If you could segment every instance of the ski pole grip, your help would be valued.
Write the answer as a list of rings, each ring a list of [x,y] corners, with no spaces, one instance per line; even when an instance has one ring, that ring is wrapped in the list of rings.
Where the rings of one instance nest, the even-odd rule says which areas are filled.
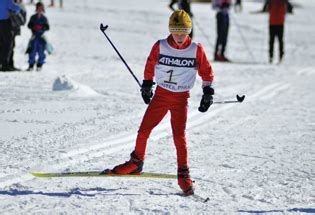
[[[101,22],[100,26],[100,30],[104,32],[108,27],[108,25],[106,25],[104,26]]]

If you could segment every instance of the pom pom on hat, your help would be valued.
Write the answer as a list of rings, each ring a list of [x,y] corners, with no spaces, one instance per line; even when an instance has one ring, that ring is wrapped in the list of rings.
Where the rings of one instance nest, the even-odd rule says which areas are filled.
[[[192,21],[188,13],[187,13],[183,10],[178,10],[174,12],[173,12],[169,20],[169,29],[170,33],[189,34],[191,33],[192,25]]]

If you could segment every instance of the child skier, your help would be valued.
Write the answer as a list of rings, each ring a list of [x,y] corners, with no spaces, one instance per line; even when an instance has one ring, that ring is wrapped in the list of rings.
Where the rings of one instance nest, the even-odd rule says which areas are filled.
[[[30,20],[28,24],[28,28],[31,29],[32,33],[32,38],[31,38],[27,52],[29,55],[29,67],[27,71],[32,71],[36,62],[35,58],[38,53],[37,70],[37,71],[41,71],[42,66],[45,62],[46,55],[45,54],[46,44],[46,40],[44,36],[44,34],[48,29],[49,31],[49,24],[47,19],[44,15],[45,10],[42,2],[38,2],[36,5],[36,14],[33,15]]]
[[[145,158],[145,152],[148,138],[153,128],[158,125],[165,115],[170,111],[173,137],[177,152],[178,174],[178,183],[185,195],[192,195],[194,192],[192,181],[189,174],[187,148],[186,143],[185,130],[187,118],[187,110],[189,94],[189,90],[193,87],[195,81],[197,70],[203,81],[203,94],[200,105],[199,111],[206,112],[213,102],[213,98],[214,90],[211,86],[214,77],[212,68],[208,61],[205,53],[201,44],[193,42],[191,38],[188,36],[191,31],[192,23],[190,16],[183,10],[177,10],[170,16],[169,23],[169,30],[171,34],[165,39],[160,40],[155,43],[147,60],[144,73],[144,80],[141,88],[141,92],[144,102],[149,105],[146,111],[139,129],[135,148],[131,155],[130,160],[123,164],[116,166],[110,171],[117,174],[128,174],[141,173],[143,166],[143,162]],[[153,97],[152,89],[154,76],[157,83],[157,88]],[[104,170],[105,174],[109,170]]]

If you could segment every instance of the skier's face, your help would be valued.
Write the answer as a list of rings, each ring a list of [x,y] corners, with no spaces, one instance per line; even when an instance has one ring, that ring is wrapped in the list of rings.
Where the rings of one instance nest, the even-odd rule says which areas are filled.
[[[36,8],[36,12],[41,15],[44,13],[44,7],[43,6],[39,6]]]
[[[172,36],[177,45],[183,45],[185,41],[188,36],[187,34],[172,33]]]

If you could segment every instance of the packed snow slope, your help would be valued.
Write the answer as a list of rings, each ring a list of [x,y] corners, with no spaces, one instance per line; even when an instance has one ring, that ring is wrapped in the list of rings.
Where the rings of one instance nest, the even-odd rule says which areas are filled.
[[[213,63],[213,46],[216,36],[215,13],[209,4],[193,3],[195,40],[202,43],[212,64],[215,74],[215,101],[235,99],[236,94],[247,96],[242,104],[212,105],[206,114],[197,111],[202,94],[200,77],[191,93],[187,131],[191,176],[195,180],[196,194],[211,199],[205,204],[192,197],[182,197],[176,180],[117,178],[75,178],[43,179],[33,177],[30,172],[104,170],[128,160],[135,143],[138,128],[146,107],[141,98],[138,86],[99,29],[100,22],[110,26],[106,31],[138,78],[142,81],[145,62],[153,44],[168,35],[168,19],[171,12],[167,7],[169,1],[163,0],[67,0],[62,10],[58,8],[45,8],[52,29],[46,35],[56,51],[48,57],[42,72],[24,72],[0,73],[0,208],[1,214],[289,214],[315,213],[315,83],[315,23],[314,14],[315,4],[314,0],[292,1],[297,5],[292,16],[288,14],[285,27],[285,58],[281,65],[268,63],[268,15],[251,13],[262,8],[262,1],[244,1],[243,13],[235,13],[232,9],[227,55],[234,63]],[[168,115],[153,132],[148,144],[144,170],[150,172],[176,174],[177,168],[175,151]],[[27,57],[24,53],[31,32],[23,26],[22,35],[16,39],[16,67],[27,68]],[[34,5],[27,5],[28,17],[34,12]]]

